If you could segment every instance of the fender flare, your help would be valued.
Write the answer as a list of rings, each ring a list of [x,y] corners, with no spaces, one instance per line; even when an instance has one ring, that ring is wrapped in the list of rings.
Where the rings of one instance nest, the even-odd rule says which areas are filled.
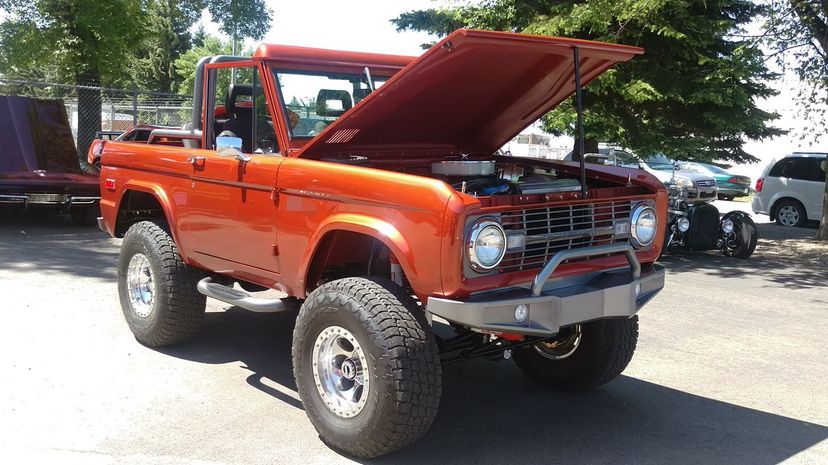
[[[779,202],[784,200],[789,199],[793,200],[799,203],[804,209],[807,217],[807,208],[806,204],[797,192],[789,190],[785,190],[776,193],[772,196],[770,201],[768,205],[768,215],[773,219],[776,213],[775,209]]]
[[[396,227],[386,221],[366,215],[351,213],[339,213],[331,216],[321,223],[310,239],[308,248],[303,259],[299,275],[302,279],[303,292],[306,291],[308,272],[313,261],[324,238],[330,233],[337,231],[346,231],[358,233],[375,238],[387,246],[399,262],[412,287],[417,288],[415,283],[417,270],[414,260],[413,252],[408,242]]]
[[[121,204],[127,191],[136,191],[145,193],[154,196],[161,206],[171,234],[178,245],[179,239],[176,221],[169,221],[173,217],[170,199],[164,190],[156,184],[139,181],[128,181],[122,188],[115,207],[115,213],[120,211]],[[117,230],[117,224],[113,229]],[[117,222],[117,213],[116,214],[116,224]]]
[[[732,221],[737,219],[751,223],[755,224],[752,218],[747,212],[741,211],[731,211],[724,215],[720,221],[720,225],[724,220],[729,219]]]

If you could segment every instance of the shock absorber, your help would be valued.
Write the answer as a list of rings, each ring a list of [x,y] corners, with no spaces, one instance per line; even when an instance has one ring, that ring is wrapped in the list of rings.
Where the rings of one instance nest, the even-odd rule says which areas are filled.
[[[401,266],[399,262],[393,254],[389,254],[390,268],[390,276],[392,281],[399,286],[403,286],[403,272]]]

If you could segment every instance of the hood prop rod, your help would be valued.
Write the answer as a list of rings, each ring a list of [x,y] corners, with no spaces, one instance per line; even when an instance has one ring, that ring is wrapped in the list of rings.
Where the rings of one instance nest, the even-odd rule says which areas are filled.
[[[585,146],[584,137],[583,114],[582,89],[580,75],[580,66],[579,47],[573,47],[575,89],[576,113],[577,117],[576,128],[580,158],[580,166],[581,188],[582,199],[586,199],[587,195],[587,181],[585,163]]]

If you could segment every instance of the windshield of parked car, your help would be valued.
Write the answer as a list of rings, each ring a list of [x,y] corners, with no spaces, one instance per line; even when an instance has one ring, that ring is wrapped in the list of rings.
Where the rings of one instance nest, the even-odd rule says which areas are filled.
[[[717,166],[708,164],[699,164],[703,167],[709,171],[714,174],[726,175],[730,174],[727,171]]]
[[[282,100],[287,125],[293,138],[310,138],[316,136],[328,126],[369,94],[371,90],[365,74],[315,73],[287,70],[273,70]],[[383,84],[387,78],[382,77],[372,79],[375,88]]]
[[[650,168],[658,170],[667,171],[672,171],[674,162],[663,155],[657,155],[646,159],[645,162]]]

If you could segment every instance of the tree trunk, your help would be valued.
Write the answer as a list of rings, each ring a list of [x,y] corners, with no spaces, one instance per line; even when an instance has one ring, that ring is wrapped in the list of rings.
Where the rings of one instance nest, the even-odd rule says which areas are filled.
[[[584,141],[584,149],[586,154],[595,153],[599,153],[599,143],[597,139],[586,138]],[[581,158],[580,148],[579,144],[579,140],[576,136],[574,144],[572,161],[579,161]]]
[[[825,190],[823,196],[823,211],[821,223],[816,237],[817,240],[828,241],[828,160],[827,158],[823,165],[823,169],[825,170],[826,178]]]

